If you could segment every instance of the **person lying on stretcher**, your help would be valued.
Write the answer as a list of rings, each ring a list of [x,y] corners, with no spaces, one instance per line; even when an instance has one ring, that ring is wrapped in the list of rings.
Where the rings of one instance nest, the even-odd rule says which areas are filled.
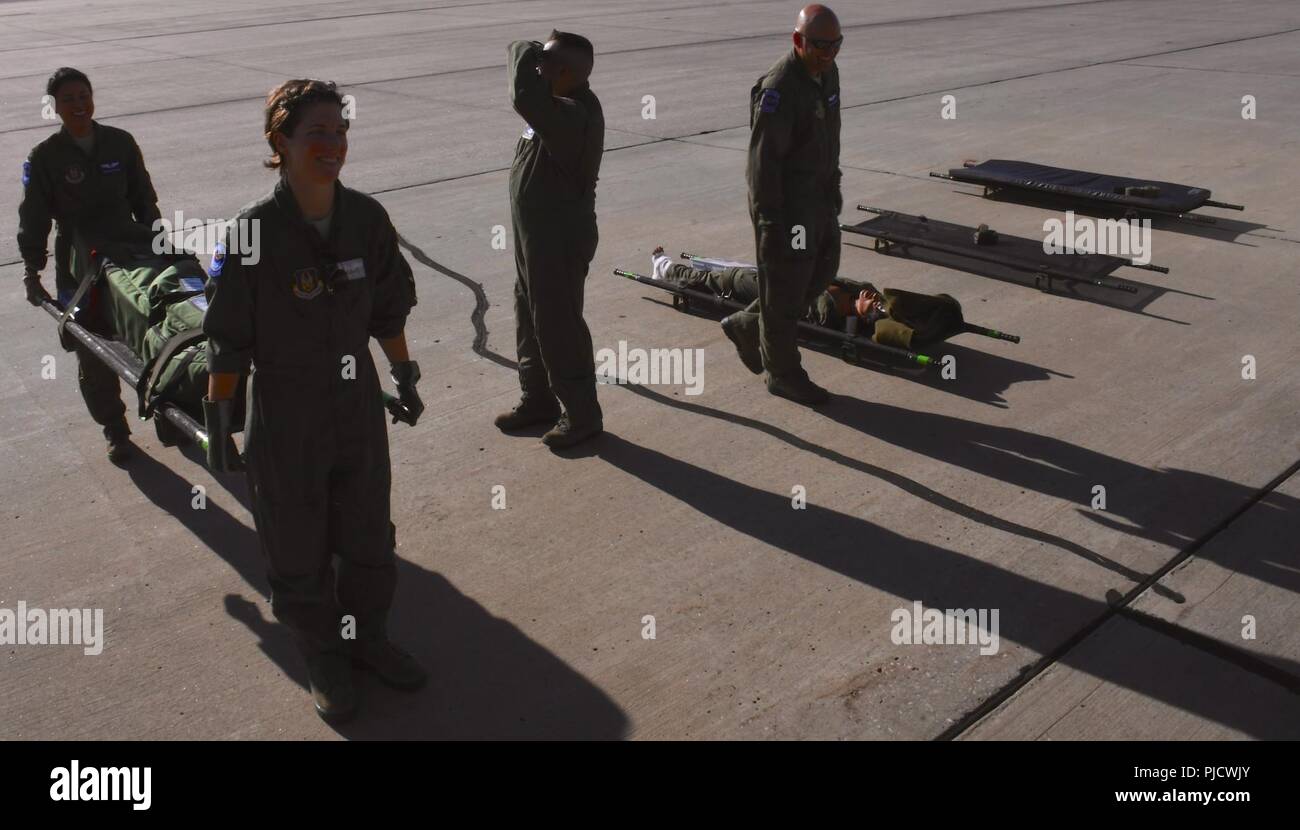
[[[827,289],[811,299],[803,315],[804,320],[816,325],[868,338],[879,344],[908,349],[938,342],[960,332],[961,310],[956,300],[947,294],[929,295],[890,288],[880,291],[870,284],[837,278]],[[673,283],[681,287],[710,292],[717,296],[747,305],[758,298],[758,268],[743,265],[705,268],[679,262],[666,255],[661,245],[652,252],[653,278]]]

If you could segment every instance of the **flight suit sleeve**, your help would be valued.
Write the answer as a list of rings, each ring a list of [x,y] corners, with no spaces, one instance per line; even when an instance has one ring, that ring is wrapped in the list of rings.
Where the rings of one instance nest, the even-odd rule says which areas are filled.
[[[840,163],[840,131],[839,127],[841,115],[842,99],[842,90],[839,84],[839,76],[838,67],[834,71],[834,93],[836,97],[836,126],[832,138],[833,156],[835,168],[832,174],[833,187],[834,209],[837,216],[843,211],[842,179],[843,175]]]
[[[550,83],[535,72],[543,49],[540,43],[527,41],[516,41],[510,45],[508,53],[509,81],[509,93],[512,106],[537,134],[554,156],[559,148],[569,148],[571,152],[581,151],[585,138],[585,111],[577,102],[567,99],[557,99],[552,95]]]
[[[384,211],[381,216],[381,226],[375,242],[376,249],[372,261],[377,263],[374,278],[371,314],[368,329],[370,336],[383,340],[403,333],[410,310],[417,302],[413,276],[410,266],[399,249],[397,231]]]
[[[49,187],[35,150],[23,164],[22,173],[23,196],[19,206],[19,222],[17,239],[21,257],[27,269],[38,273],[44,269],[48,260],[47,243],[52,224]]]
[[[136,222],[149,227],[161,216],[157,203],[158,198],[143,159],[142,153],[137,143],[131,137],[131,162],[130,177],[128,181],[128,201]]]
[[[241,255],[227,253],[241,250],[237,241],[233,239],[233,230],[228,230],[221,257],[214,255],[205,292],[209,303],[203,322],[203,330],[207,338],[208,367],[210,372],[244,374],[248,372],[254,349],[254,297],[251,284],[256,269],[241,264]],[[232,229],[238,223],[232,222]]]
[[[774,88],[758,89],[752,96],[751,133],[749,149],[750,196],[759,232],[766,234],[785,232],[782,213],[783,193],[783,168],[792,143],[793,127],[793,102],[781,101],[781,91]]]

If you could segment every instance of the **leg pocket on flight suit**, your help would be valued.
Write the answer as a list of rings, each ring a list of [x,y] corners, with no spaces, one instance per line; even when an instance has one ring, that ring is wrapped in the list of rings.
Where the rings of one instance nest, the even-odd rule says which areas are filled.
[[[272,570],[288,579],[308,577],[318,573],[328,562],[326,539],[327,473],[330,463],[330,453],[316,424],[308,422],[312,396],[293,383],[274,383],[255,378],[246,437],[246,459],[262,545],[271,561]]]

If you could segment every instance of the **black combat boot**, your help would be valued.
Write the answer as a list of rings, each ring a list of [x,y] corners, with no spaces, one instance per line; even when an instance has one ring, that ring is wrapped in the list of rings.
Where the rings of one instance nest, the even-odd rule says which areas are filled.
[[[599,419],[577,423],[572,422],[566,412],[559,420],[553,428],[542,436],[542,442],[552,449],[562,449],[571,447],[597,435],[603,431],[603,422]]]
[[[399,690],[414,691],[425,685],[428,679],[428,673],[413,656],[395,645],[385,635],[357,639],[354,644],[353,659],[356,664],[371,671],[384,683]]]
[[[347,721],[356,713],[357,699],[351,663],[345,654],[331,651],[319,653],[307,658],[311,692],[317,714],[328,723],[335,724]]]
[[[830,398],[829,393],[823,388],[812,382],[804,372],[783,377],[775,377],[769,374],[767,378],[767,386],[770,393],[802,404],[815,405],[826,403]]]
[[[741,312],[722,318],[721,325],[724,333],[735,346],[739,356],[745,366],[754,374],[761,374],[763,370],[762,356],[759,345],[753,331],[739,326]]]
[[[560,417],[561,413],[559,405],[553,401],[549,404],[535,403],[525,399],[510,411],[497,416],[494,422],[497,428],[505,432],[517,431],[533,426],[554,424]]]
[[[107,441],[107,454],[111,463],[118,465],[123,464],[131,458],[134,453],[134,448],[130,438],[130,431],[125,419],[118,423],[104,429],[105,437]]]

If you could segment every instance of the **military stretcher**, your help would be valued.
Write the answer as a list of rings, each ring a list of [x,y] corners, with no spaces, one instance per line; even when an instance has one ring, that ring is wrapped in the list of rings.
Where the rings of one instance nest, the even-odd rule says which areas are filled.
[[[1048,291],[1052,290],[1054,281],[1085,283],[1102,288],[1137,294],[1137,287],[1122,282],[1105,280],[1118,268],[1127,266],[1167,274],[1168,268],[1148,263],[1140,264],[1122,257],[1093,253],[1053,254],[1044,251],[1043,241],[998,234],[984,227],[976,228],[893,211],[858,205],[859,210],[875,214],[873,218],[854,224],[840,224],[841,230],[873,238],[873,251],[909,255],[913,248],[931,250],[955,257],[959,264],[988,263],[1033,276],[1035,287]],[[961,270],[974,270],[963,266]]]
[[[91,254],[89,266],[76,265],[73,272],[86,274],[73,294],[42,303],[43,309],[58,321],[60,339],[70,351],[74,341],[109,368],[137,392],[139,419],[154,421],[159,439],[166,446],[175,446],[186,439],[206,451],[209,438],[202,422],[202,401],[208,386],[206,343],[201,324],[208,305],[205,292],[208,274],[192,254],[130,253],[120,247],[112,257]],[[384,404],[391,414],[401,407],[399,399],[383,391]],[[239,386],[236,411],[243,413],[243,384]],[[234,431],[242,431],[242,413],[235,418]],[[83,323],[83,314],[96,322],[92,327]]]
[[[88,353],[109,367],[124,381],[133,388],[139,388],[142,376],[147,378],[144,362],[122,342],[90,332],[54,301],[45,301],[41,307],[58,322],[62,333],[80,343]],[[167,401],[161,401],[152,410],[160,438],[166,446],[176,444],[178,435],[194,443],[206,451],[208,444],[207,432],[201,423],[179,406]],[[156,418],[162,418],[175,433],[162,426]]]
[[[1210,200],[1210,189],[1167,182],[1132,178],[1061,168],[1014,160],[992,159],[979,163],[967,162],[960,168],[952,168],[946,173],[930,173],[934,177],[981,186],[985,197],[1000,193],[1049,195],[1084,208],[1118,210],[1126,217],[1137,217],[1145,214],[1166,216],[1205,223],[1215,223],[1214,218],[1191,213],[1198,208],[1209,207],[1241,211],[1245,206]]]
[[[830,343],[841,358],[857,365],[869,354],[924,368],[935,365],[939,362],[933,357],[921,352],[875,342],[868,337],[800,320],[798,326],[801,335],[809,344],[821,346]],[[668,280],[662,280],[622,269],[614,269],[614,275],[670,292],[673,307],[687,313],[697,306],[724,312],[741,311],[746,305],[730,298],[718,296],[712,292],[681,285]],[[973,333],[1014,343],[1020,343],[1020,337],[966,322],[959,313],[949,336],[960,333]],[[730,260],[706,257],[683,252],[679,255],[694,267],[706,270],[733,268],[755,268],[752,264]],[[842,287],[851,287],[841,282]]]

